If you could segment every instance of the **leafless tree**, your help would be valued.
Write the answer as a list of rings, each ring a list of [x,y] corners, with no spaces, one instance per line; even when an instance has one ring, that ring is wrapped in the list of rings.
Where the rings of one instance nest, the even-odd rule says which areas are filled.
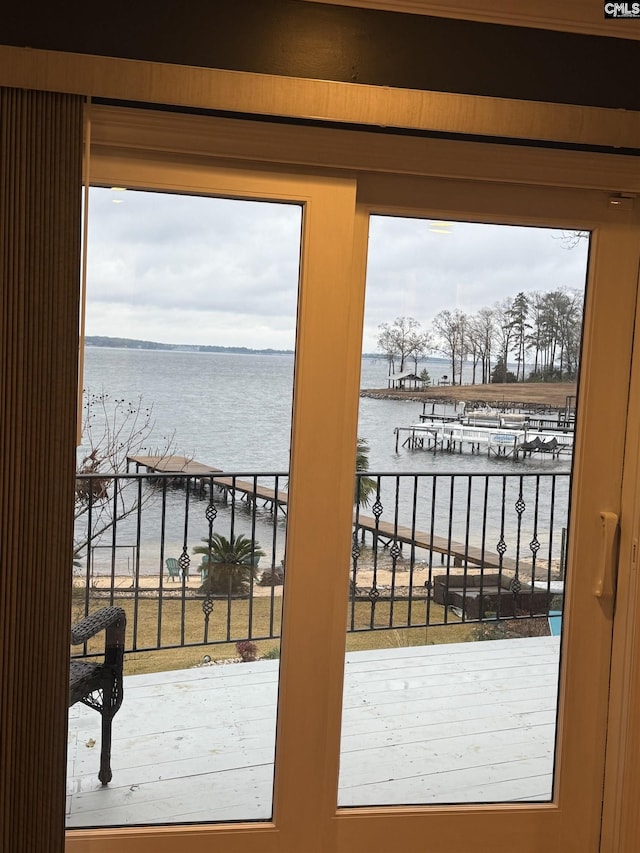
[[[466,339],[468,320],[467,315],[458,310],[453,311],[443,310],[436,315],[433,320],[433,328],[439,340],[439,350],[450,359],[452,370],[452,384],[456,385],[456,375],[459,375],[459,384],[462,384],[462,365],[467,354]]]
[[[413,356],[416,351],[420,352],[426,345],[426,340],[422,341],[423,335],[419,322],[411,317],[397,317],[392,324],[383,323],[379,327],[379,332],[377,341],[378,347],[385,355],[389,364],[389,377],[396,372],[396,362],[398,362],[398,373],[404,372],[406,359]]]
[[[500,302],[496,303],[493,309],[495,321],[495,334],[499,356],[505,371],[515,335],[515,330],[513,318],[513,300],[509,297]]]
[[[480,362],[481,370],[481,382],[484,384],[489,383],[491,378],[491,363],[493,344],[495,336],[495,318],[494,311],[490,308],[481,308],[471,320],[470,325],[473,344],[477,351]]]
[[[583,241],[590,238],[590,231],[562,231],[559,239],[563,242],[564,248],[573,249]]]
[[[413,359],[414,365],[414,371],[417,376],[418,370],[418,362],[433,350],[433,345],[432,336],[427,332],[415,333],[410,336],[409,345],[409,351],[408,355]]]
[[[78,452],[77,474],[81,476],[76,481],[74,517],[74,566],[87,555],[87,549],[115,524],[135,512],[154,498],[154,490],[147,485],[141,486],[133,480],[117,482],[112,475],[126,472],[127,458],[142,453],[163,458],[173,453],[174,435],[160,437],[160,446],[151,446],[155,425],[152,406],[146,406],[141,395],[132,401],[112,398],[105,392],[95,394],[85,390],[83,394],[82,443]]]

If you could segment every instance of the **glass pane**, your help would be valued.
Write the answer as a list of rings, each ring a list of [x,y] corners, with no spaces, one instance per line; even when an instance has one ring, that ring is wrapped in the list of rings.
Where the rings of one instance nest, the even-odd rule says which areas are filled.
[[[589,234],[523,227],[372,216],[370,226],[359,424],[359,451],[351,571],[338,805],[356,806],[548,800],[552,797],[561,634],[573,441]]]
[[[93,188],[90,199],[82,444],[78,450],[72,623],[76,626],[72,706],[69,712],[67,826],[72,827],[267,819],[271,817],[281,610],[285,557],[287,493],[302,208],[296,205]],[[109,708],[113,709],[109,770],[108,753]],[[127,618],[123,634],[118,620],[122,610]],[[124,652],[123,682],[116,674]]]

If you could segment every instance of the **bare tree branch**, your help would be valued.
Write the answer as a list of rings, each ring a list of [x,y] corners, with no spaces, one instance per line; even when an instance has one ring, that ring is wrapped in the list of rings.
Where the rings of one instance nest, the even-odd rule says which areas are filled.
[[[103,391],[97,395],[85,389],[83,396],[82,444],[80,449],[77,475],[90,475],[76,479],[74,518],[74,564],[87,555],[87,548],[118,522],[137,511],[155,497],[154,490],[147,483],[141,488],[137,481],[117,481],[112,475],[126,472],[127,458],[143,453],[165,458],[174,452],[175,434],[161,437],[161,446],[151,447],[155,424],[152,405],[146,407],[141,396],[131,401],[111,397]]]

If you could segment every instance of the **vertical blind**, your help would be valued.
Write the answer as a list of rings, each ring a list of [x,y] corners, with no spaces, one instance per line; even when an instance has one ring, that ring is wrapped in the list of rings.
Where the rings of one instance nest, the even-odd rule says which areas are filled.
[[[5,853],[60,853],[64,850],[65,778],[72,535],[76,426],[83,102],[79,96],[0,88],[0,262],[1,266],[0,331],[0,849]]]

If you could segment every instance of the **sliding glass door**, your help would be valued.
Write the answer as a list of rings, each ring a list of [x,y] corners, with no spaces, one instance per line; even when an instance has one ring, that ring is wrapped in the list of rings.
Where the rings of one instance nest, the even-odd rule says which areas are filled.
[[[373,215],[370,220],[358,442],[361,451],[355,502],[343,712],[339,806],[552,801],[558,700],[558,678],[565,588],[569,583],[567,544],[570,525],[570,490],[575,438],[589,233],[546,228],[410,217]]]
[[[367,829],[374,850],[424,834],[437,850],[468,850],[482,837],[496,850],[597,850],[599,843],[621,483],[638,260],[630,223],[587,196],[581,209],[569,193],[549,192],[547,200],[517,188],[466,187],[456,183],[370,178],[359,183],[360,250],[367,280],[362,343],[362,384],[357,440],[369,453],[356,469],[350,572],[338,799],[340,828],[345,851]],[[385,422],[382,441],[375,425]]]
[[[223,423],[243,424],[234,471],[205,473],[202,485],[222,489],[214,520],[203,514],[215,535],[221,517],[243,521],[235,529],[269,555],[265,587],[251,580],[244,596],[212,594],[213,614],[231,613],[232,642],[257,644],[251,632],[265,600],[277,598],[282,606],[253,662],[217,666],[223,695],[214,707],[186,687],[171,734],[186,776],[199,779],[198,800],[208,805],[190,818],[108,820],[68,833],[68,851],[206,851],[368,851],[427,849],[458,853],[488,844],[498,853],[598,851],[604,767],[615,567],[638,260],[638,228],[598,192],[388,175],[306,173],[249,162],[241,167],[211,158],[95,147],[91,181],[98,186],[296,205],[301,214],[300,260],[294,347],[290,464],[282,471],[255,470],[248,456],[270,446],[273,409],[282,403],[241,393],[242,411]],[[276,317],[282,283],[265,269],[253,271],[247,313],[257,304]],[[187,563],[176,550],[176,579],[164,571],[160,587],[186,601],[195,552],[187,536]],[[226,742],[194,742],[183,751],[180,722],[224,729]],[[135,697],[125,678],[123,707],[114,720],[114,780],[95,794],[105,802],[117,780],[118,718]],[[274,745],[257,753],[266,728],[258,709],[272,688]],[[244,777],[233,781],[219,755],[233,744],[243,753]],[[257,535],[258,522],[285,531],[286,550]],[[197,413],[217,408],[215,386],[203,381]],[[216,662],[213,634],[203,636],[198,662]],[[287,242],[285,230],[251,238],[268,240],[269,257]],[[209,420],[204,416],[193,434],[206,436],[217,464]],[[247,637],[238,635],[233,613],[247,611]],[[139,783],[128,773],[123,795],[133,801]],[[238,808],[217,813],[217,790]],[[256,810],[262,784],[270,801]],[[236,481],[272,488],[269,496]],[[257,483],[264,474],[277,475],[277,483]],[[213,558],[206,529],[203,557]],[[533,408],[534,391],[547,403]]]

